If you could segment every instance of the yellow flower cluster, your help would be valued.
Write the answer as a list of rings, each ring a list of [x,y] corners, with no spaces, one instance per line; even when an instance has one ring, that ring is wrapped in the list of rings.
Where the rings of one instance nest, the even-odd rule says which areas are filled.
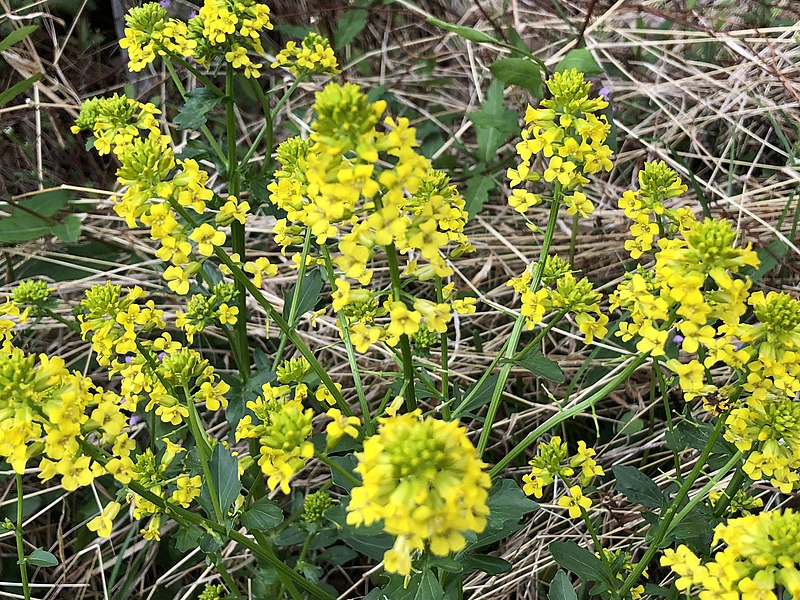
[[[782,513],[778,511],[766,512],[756,516],[746,516],[730,520],[715,529],[714,544],[723,543],[727,546],[713,556],[713,560],[704,563],[686,545],[680,545],[676,550],[666,549],[660,565],[669,567],[677,576],[675,583],[678,590],[698,589],[699,600],[778,600],[782,598],[800,599],[800,514],[787,510]]]
[[[396,538],[393,548],[384,553],[384,565],[387,571],[407,575],[411,573],[414,554],[428,547],[433,555],[442,556],[461,550],[466,544],[463,531],[482,532],[486,525],[488,491],[490,479],[463,427],[456,422],[446,422],[430,417],[422,418],[420,410],[382,419],[378,433],[364,441],[363,452],[356,454],[359,462],[355,470],[362,476],[362,485],[355,487],[349,504],[347,522],[354,525],[369,524],[382,520],[384,530]]]
[[[80,113],[71,129],[73,135],[86,130],[92,133],[91,143],[101,156],[113,151],[118,155],[136,139],[142,137],[142,131],[150,138],[160,140],[161,136],[156,116],[161,112],[151,103],[142,103],[122,95],[115,94],[106,98],[97,97],[88,99],[82,104]]]
[[[385,102],[370,103],[356,85],[329,84],[317,96],[314,107],[316,115],[309,139],[291,138],[279,146],[277,179],[269,186],[272,202],[288,214],[275,225],[276,239],[285,249],[297,244],[304,229],[308,227],[319,245],[338,237],[338,252],[333,253],[333,263],[342,275],[333,284],[333,306],[336,311],[344,310],[348,319],[351,340],[359,353],[363,352],[380,339],[394,346],[403,335],[412,336],[424,325],[429,331],[444,332],[451,317],[453,287],[446,289],[446,301],[436,302],[410,296],[394,297],[381,305],[372,290],[355,288],[350,279],[367,286],[372,277],[371,263],[379,247],[393,256],[397,250],[411,258],[402,267],[402,279],[424,281],[453,274],[446,260],[474,250],[463,233],[467,218],[464,201],[444,173],[431,170],[429,161],[416,152],[415,131],[406,119],[384,118],[385,131],[379,131],[378,125],[385,109]],[[375,319],[389,316],[389,324],[376,326]],[[463,301],[457,308],[468,311],[473,308]]]
[[[160,135],[154,116],[158,111],[151,104],[144,105],[122,96],[96,98],[85,102],[73,131],[90,130],[95,138],[94,145],[100,153],[113,151],[120,163],[116,178],[128,189],[114,205],[115,212],[126,220],[128,227],[135,228],[141,224],[149,228],[151,237],[161,244],[155,254],[170,265],[162,273],[169,289],[183,296],[189,292],[192,278],[200,271],[203,262],[228,240],[226,233],[210,222],[202,222],[194,231],[178,216],[174,205],[203,216],[207,211],[207,205],[214,197],[213,191],[206,186],[209,176],[194,159],[176,159],[169,137]],[[217,225],[225,227],[235,220],[243,224],[249,213],[250,205],[230,195],[221,205],[214,219]],[[215,316],[222,323],[235,323],[236,315],[229,304]],[[259,277],[264,273],[276,274],[277,270],[263,257],[258,269]],[[181,324],[190,335],[197,332],[190,329],[201,321],[190,322],[182,315]],[[256,273],[256,263],[247,263],[243,268]]]
[[[619,206],[633,223],[630,228],[634,238],[625,242],[625,248],[633,259],[639,259],[643,253],[652,251],[656,235],[663,237],[683,231],[694,221],[690,208],[672,208],[665,206],[664,202],[682,195],[688,188],[682,181],[676,172],[668,167],[663,161],[647,162],[638,174],[639,190],[627,190],[618,202]]]
[[[325,73],[334,75],[339,73],[338,62],[328,40],[317,34],[310,31],[299,45],[293,41],[289,41],[284,49],[276,56],[275,61],[271,64],[271,68],[285,67],[296,77],[316,73]]]
[[[508,169],[507,174],[512,190],[509,203],[516,211],[524,215],[528,209],[541,203],[546,197],[542,191],[535,193],[528,190],[526,183],[555,183],[564,194],[564,201],[570,215],[579,214],[584,217],[592,213],[594,208],[591,202],[579,189],[589,181],[587,176],[604,170],[610,172],[612,151],[605,143],[610,127],[605,115],[596,115],[609,105],[603,98],[589,99],[591,83],[586,81],[583,74],[573,69],[556,73],[546,83],[553,98],[542,100],[540,109],[528,106],[525,116],[526,125],[522,132],[522,141],[517,144],[517,154],[522,161],[514,168]],[[541,163],[536,162],[541,156]]]
[[[557,256],[548,256],[545,263],[542,280],[543,286],[535,291],[530,290],[537,263],[531,263],[521,275],[513,278],[506,283],[521,295],[521,313],[525,318],[526,328],[532,329],[541,322],[545,315],[554,310],[566,313],[573,312],[579,329],[584,335],[584,342],[589,345],[596,338],[602,339],[607,332],[608,317],[600,312],[601,293],[595,291],[591,282],[586,278],[576,279],[570,264]]]
[[[309,438],[312,432],[312,421],[314,414],[312,409],[303,407],[303,400],[308,394],[307,385],[298,382],[293,391],[291,386],[266,384],[262,388],[262,395],[255,400],[247,402],[246,406],[259,422],[254,424],[253,415],[245,415],[240,421],[236,430],[236,442],[245,439],[257,439],[260,449],[260,456],[258,463],[266,477],[269,488],[274,491],[279,485],[283,493],[289,494],[291,490],[289,483],[292,477],[301,470],[314,454],[314,448]]]
[[[25,354],[21,349],[8,345],[0,355],[0,388],[4,389],[0,401],[0,457],[6,460],[17,473],[23,473],[29,461],[39,458],[40,478],[45,481],[60,475],[62,485],[68,492],[87,485],[104,473],[103,467],[83,454],[80,443],[94,432],[103,439],[113,439],[127,426],[128,418],[122,411],[121,398],[112,392],[105,392],[80,374],[68,372],[61,358],[49,358],[43,354],[37,357]]]
[[[131,72],[140,71],[146,66],[155,60],[156,55],[163,56],[170,52],[184,56],[191,56],[197,46],[197,41],[190,38],[188,27],[186,23],[177,19],[168,19],[168,14],[166,9],[158,3],[146,3],[140,7],[132,7],[125,17],[126,27],[124,31],[124,36],[119,43],[121,48],[127,50],[129,60],[128,67]]]
[[[155,60],[156,56],[178,55],[192,58],[208,68],[214,59],[223,57],[232,68],[242,70],[247,78],[257,78],[263,65],[252,60],[248,54],[264,55],[264,51],[260,40],[262,32],[273,29],[267,5],[251,0],[205,0],[197,15],[187,22],[168,17],[167,10],[158,3],[149,3],[131,9],[126,16],[125,36],[120,41],[120,47],[128,51],[130,72],[139,71]]]
[[[205,330],[210,324],[233,325],[238,321],[238,307],[234,305],[235,299],[235,289],[233,284],[221,282],[213,286],[210,295],[198,294],[191,297],[187,303],[185,311],[176,311],[176,326],[182,329],[186,333],[187,339],[191,344],[195,335]]]
[[[729,221],[708,219],[698,223],[688,211],[676,220],[676,234],[672,237],[661,237],[655,257],[655,269],[646,269],[641,266],[629,273],[611,296],[611,308],[621,308],[630,312],[629,319],[621,323],[617,335],[626,341],[638,335],[637,350],[662,357],[672,322],[682,337],[683,350],[690,353],[696,352],[701,344],[709,349],[705,368],[720,361],[727,362],[736,360],[732,336],[745,312],[749,280],[732,277],[744,267],[757,265],[759,259],[751,247],[735,247],[736,231]],[[681,385],[688,400],[714,390],[704,383],[704,367],[696,359],[685,365],[672,358],[667,365],[681,376]],[[667,174],[668,168],[662,165],[657,170],[644,168],[650,175],[644,179],[648,186],[648,197],[667,197],[682,186],[676,174]]]
[[[590,484],[594,477],[605,475],[604,469],[593,459],[596,454],[594,449],[588,447],[584,441],[579,441],[576,455],[569,456],[567,445],[559,436],[555,436],[547,443],[539,444],[537,454],[529,463],[531,472],[523,476],[523,493],[539,498],[543,497],[543,489],[559,479],[567,484],[569,495],[558,498],[557,505],[568,509],[570,518],[579,518],[584,510],[591,508],[591,500],[583,494],[583,488]]]

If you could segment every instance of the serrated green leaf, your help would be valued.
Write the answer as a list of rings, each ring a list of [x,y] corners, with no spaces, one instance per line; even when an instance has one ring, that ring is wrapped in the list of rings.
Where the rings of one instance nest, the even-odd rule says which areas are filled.
[[[587,75],[591,75],[603,73],[604,69],[599,65],[589,50],[585,48],[578,48],[569,51],[553,70],[559,72],[571,69],[575,69]]]
[[[478,43],[501,43],[497,39],[476,29],[470,27],[453,24],[433,17],[428,17],[426,21],[446,31],[453,33],[466,40]]]
[[[174,119],[174,123],[179,129],[186,130],[199,130],[207,121],[207,115],[211,111],[221,102],[221,98],[209,89],[203,87],[199,87],[187,93],[186,98],[186,102]]]
[[[474,554],[466,556],[463,560],[464,568],[467,572],[481,571],[493,576],[508,572],[514,568],[512,564],[502,558],[483,554]]]
[[[284,295],[283,317],[288,321],[292,300],[295,294],[295,290],[300,284],[300,291],[295,312],[295,318],[293,323],[288,323],[292,326],[296,325],[299,321],[302,315],[314,308],[319,300],[320,293],[323,286],[323,282],[321,273],[319,269],[314,269],[306,274],[301,282],[296,283],[288,289]]]
[[[465,204],[465,208],[471,218],[480,213],[483,207],[488,200],[490,191],[496,189],[497,185],[491,177],[479,174],[471,177],[467,180],[464,194]]]
[[[274,528],[284,521],[284,515],[282,509],[276,504],[266,497],[262,497],[252,504],[241,516],[241,523],[250,531],[256,531],[263,532]]]
[[[521,366],[535,375],[557,383],[562,383],[566,380],[563,372],[557,362],[548,358],[536,351],[530,351],[520,359],[513,361],[516,365]]]
[[[611,468],[616,480],[616,490],[624,495],[630,502],[650,508],[660,508],[666,499],[657,484],[649,477],[641,472],[636,468],[632,466],[617,465]]]
[[[0,41],[0,53],[5,51],[9,48],[30,35],[34,31],[38,28],[36,25],[28,25],[15,30]]]
[[[549,545],[549,549],[555,561],[564,568],[580,577],[585,581],[600,582],[610,583],[604,569],[602,561],[592,553],[573,542],[569,541],[565,542],[553,542]]]
[[[548,595],[548,600],[577,600],[577,595],[567,576],[562,570],[558,570],[550,584]]]
[[[57,238],[64,242],[71,243],[75,242],[80,238],[81,223],[80,219],[74,215],[68,215],[63,222],[53,227],[52,232]]]
[[[52,567],[58,565],[59,563],[58,559],[51,553],[41,548],[36,548],[26,559],[28,564],[39,567]]]
[[[365,27],[367,22],[368,11],[363,8],[350,8],[339,21],[333,35],[334,41],[334,49],[339,50],[350,44]],[[367,2],[353,3],[357,6],[367,6]]]
[[[501,479],[492,486],[487,502],[490,512],[488,519],[490,527],[494,528],[503,526],[508,521],[517,522],[525,515],[537,509],[538,504],[526,496],[515,481],[508,479]]]
[[[490,66],[490,70],[494,77],[502,82],[506,85],[514,85],[527,90],[532,94],[534,98],[539,99],[543,98],[542,76],[540,67],[528,59],[522,58],[504,58],[496,61]]]
[[[17,96],[23,93],[41,78],[41,74],[38,73],[14,85],[0,93],[0,109]]]

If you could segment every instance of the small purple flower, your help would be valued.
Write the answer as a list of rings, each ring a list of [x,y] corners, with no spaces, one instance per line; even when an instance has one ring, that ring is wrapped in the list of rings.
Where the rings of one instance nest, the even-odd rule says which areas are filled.
[[[159,361],[164,361],[162,360],[166,357],[166,353],[162,351],[163,352],[158,353],[157,357]]]
[[[611,99],[612,89],[609,87],[602,87],[598,92],[600,96],[602,96],[605,100],[609,101]]]
[[[141,422],[142,422],[142,418],[136,415],[132,415],[129,421],[130,426],[134,426]]]
[[[196,10],[192,10],[189,14],[188,19],[193,19],[198,16],[198,12]]]
[[[685,338],[681,335],[676,333],[673,337],[673,339],[674,343],[679,345],[683,342]]]
[[[133,356],[125,356],[125,362],[129,364],[132,363],[133,359]]]
[[[172,8],[171,7],[172,3],[171,0],[160,0],[159,5],[166,9]]]

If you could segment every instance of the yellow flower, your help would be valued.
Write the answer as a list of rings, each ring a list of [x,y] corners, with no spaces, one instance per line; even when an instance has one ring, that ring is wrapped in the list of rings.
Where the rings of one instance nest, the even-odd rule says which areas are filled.
[[[197,248],[199,253],[204,256],[211,256],[214,252],[214,247],[223,245],[226,240],[226,235],[224,232],[217,230],[210,224],[204,223],[193,231],[189,238],[197,243]]]
[[[360,421],[358,417],[352,416],[347,417],[342,414],[341,411],[335,408],[331,408],[325,414],[333,420],[326,426],[327,440],[327,445],[330,447],[335,445],[342,437],[346,435],[356,439],[358,438],[358,428]]]
[[[87,523],[88,530],[97,532],[98,537],[105,538],[110,537],[113,526],[113,520],[120,511],[121,506],[117,501],[112,501],[105,506],[100,515],[94,518]]]
[[[589,509],[591,506],[591,500],[583,495],[582,490],[580,486],[573,486],[569,488],[569,496],[563,496],[558,499],[557,504],[564,508],[568,508],[568,513],[571,519],[581,517],[583,510]]]

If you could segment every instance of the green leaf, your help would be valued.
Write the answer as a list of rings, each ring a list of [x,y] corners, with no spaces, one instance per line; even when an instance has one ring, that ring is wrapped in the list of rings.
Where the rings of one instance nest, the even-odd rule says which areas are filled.
[[[476,126],[476,137],[479,150],[478,158],[481,162],[488,164],[496,159],[496,152],[506,138],[519,132],[519,118],[517,114],[507,109],[504,103],[503,90],[503,84],[495,79],[490,85],[480,110],[469,113],[467,117]]]
[[[571,69],[574,69],[587,75],[599,74],[605,71],[597,62],[589,50],[585,48],[577,48],[569,51],[553,70],[559,72]]]
[[[501,558],[482,554],[473,554],[467,556],[463,559],[464,569],[468,572],[481,571],[493,576],[512,571],[513,565],[507,561]]]
[[[176,548],[183,553],[198,547],[200,538],[203,533],[200,529],[192,525],[182,526],[175,537]]]
[[[617,465],[612,468],[616,481],[616,489],[625,496],[628,501],[650,508],[660,508],[666,500],[664,495],[656,483],[649,477],[641,472],[636,468],[632,466],[627,466]]]
[[[186,102],[174,119],[174,123],[179,129],[188,130],[199,130],[207,121],[207,115],[212,110],[221,102],[221,98],[211,90],[203,87],[199,87],[187,93],[186,98]]]
[[[34,31],[38,28],[36,25],[28,25],[15,30],[0,41],[0,53],[5,51],[9,48],[30,35]]]
[[[439,582],[432,570],[427,570],[423,572],[419,585],[416,589],[414,600],[442,600],[444,596],[444,592]]]
[[[354,475],[357,479],[359,476],[353,471],[358,462],[354,454],[349,454],[344,456],[330,456],[329,460],[337,465],[343,470]],[[332,469],[332,482],[336,485],[349,492],[354,486],[352,482],[341,474],[337,469]]]
[[[53,225],[35,216],[19,211],[14,211],[11,216],[0,218],[0,243],[15,243],[33,240],[50,234]]]
[[[294,322],[289,324],[292,326],[296,325],[303,314],[313,309],[317,304],[323,285],[322,275],[319,269],[314,269],[306,274],[301,282],[298,282],[289,288],[284,295],[283,317],[288,321],[292,300],[295,294],[295,290],[298,284],[300,285],[300,291],[295,312],[295,317]]]
[[[318,555],[318,560],[339,566],[343,565],[359,556],[357,552],[351,548],[343,545],[335,545],[327,548]]]
[[[570,572],[574,573],[586,581],[601,582],[610,583],[604,569],[602,561],[592,553],[573,542],[569,541],[565,542],[553,542],[549,545],[549,549],[555,561]]]
[[[81,221],[76,215],[68,215],[63,222],[53,227],[52,232],[56,237],[62,241],[69,243],[75,242],[80,238]]]
[[[535,99],[541,99],[543,96],[542,77],[540,67],[531,61],[524,58],[504,58],[496,61],[490,66],[490,70],[494,77],[501,81],[506,85],[514,85],[520,87],[529,91]]]
[[[484,405],[490,402],[496,384],[498,380],[498,375],[491,375],[485,379],[482,383],[477,382],[468,388],[464,395],[465,401],[461,405],[457,407],[453,414],[454,419],[455,418],[478,409]]]
[[[538,351],[530,351],[520,359],[512,361],[517,365],[522,367],[539,377],[558,383],[562,383],[566,380],[563,372],[557,362],[546,357]]]
[[[249,530],[263,532],[274,528],[284,521],[284,517],[282,509],[275,503],[266,497],[262,497],[252,504],[241,516],[241,523]]]
[[[465,204],[465,208],[471,218],[480,213],[484,205],[487,201],[489,197],[489,193],[498,187],[492,178],[481,174],[477,174],[469,178],[466,183],[464,194]]]
[[[457,560],[446,556],[442,557],[434,556],[428,560],[428,566],[439,568],[447,572],[454,573],[461,573],[464,569],[463,564]]]
[[[764,247],[758,248],[756,251],[760,262],[758,268],[747,267],[741,271],[742,275],[747,276],[753,281],[757,282],[760,281],[777,266],[787,253],[789,246],[783,241],[779,239],[775,239],[769,243]]]
[[[58,559],[51,553],[41,548],[36,548],[26,559],[28,564],[39,567],[52,567],[58,565],[59,563]]]
[[[19,206],[24,207],[42,217],[52,217],[68,205],[71,195],[69,191],[61,189],[54,189],[39,193],[21,200],[18,202]]]
[[[0,93],[0,108],[1,108],[17,96],[23,93],[41,78],[41,74],[38,73],[14,85]]]
[[[508,521],[517,522],[525,515],[537,509],[538,504],[526,496],[515,481],[508,479],[501,479],[492,486],[487,502],[490,512],[488,519],[489,526],[494,528],[503,526]]]
[[[363,8],[350,8],[339,21],[333,35],[334,41],[334,49],[339,50],[350,44],[365,27],[367,22],[368,11]],[[368,2],[355,2],[354,6],[366,6]]]
[[[433,17],[428,17],[427,21],[436,26],[449,32],[453,33],[466,40],[478,43],[501,43],[497,39],[473,28],[449,23]]]
[[[226,513],[238,496],[241,490],[241,485],[239,480],[237,459],[231,455],[230,451],[219,442],[214,448],[212,454],[209,464],[213,481],[222,511]]]
[[[558,570],[550,584],[548,595],[548,600],[577,600],[577,595],[566,574],[563,570]]]
[[[638,416],[636,411],[628,411],[622,415],[616,425],[615,430],[617,434],[623,434],[629,436],[633,435],[641,431],[644,427],[644,423]]]

